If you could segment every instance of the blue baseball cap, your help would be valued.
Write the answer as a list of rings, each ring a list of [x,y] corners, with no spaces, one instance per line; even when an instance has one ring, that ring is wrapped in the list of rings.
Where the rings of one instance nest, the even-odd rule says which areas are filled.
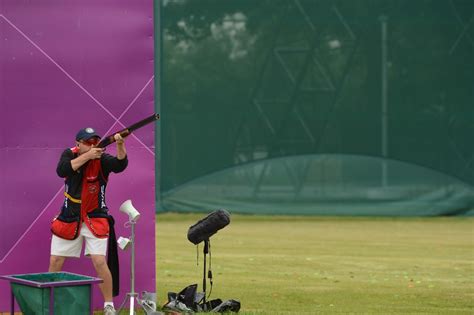
[[[88,140],[94,137],[102,138],[96,133],[96,131],[92,128],[88,127],[80,130],[79,131],[76,136],[76,141],[84,140]]]

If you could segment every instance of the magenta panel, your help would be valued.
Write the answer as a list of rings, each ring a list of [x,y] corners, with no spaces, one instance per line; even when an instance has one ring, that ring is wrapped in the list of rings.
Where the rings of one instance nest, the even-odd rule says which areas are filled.
[[[153,2],[148,0],[89,0],[75,1],[53,0],[30,1],[26,0],[0,0],[0,164],[0,219],[3,224],[0,230],[0,274],[44,272],[48,269],[50,241],[49,222],[58,213],[62,200],[63,182],[55,173],[56,164],[62,151],[74,145],[74,137],[78,129],[88,126],[95,127],[103,136],[154,113],[153,68]],[[137,226],[137,261],[136,291],[155,291],[155,236],[154,128],[150,124],[127,139],[127,146],[130,163],[125,173],[111,175],[108,191],[108,205],[116,220],[117,236],[129,236],[131,229],[124,227],[126,216],[118,211],[120,204],[129,198],[143,215]],[[129,288],[130,252],[120,252],[121,276],[121,295],[114,300],[119,305]],[[88,258],[67,261],[64,271],[95,276],[95,272]],[[8,282],[0,281],[0,311],[8,311]],[[97,287],[94,299],[97,307],[103,303]],[[115,152],[112,146],[108,151]]]

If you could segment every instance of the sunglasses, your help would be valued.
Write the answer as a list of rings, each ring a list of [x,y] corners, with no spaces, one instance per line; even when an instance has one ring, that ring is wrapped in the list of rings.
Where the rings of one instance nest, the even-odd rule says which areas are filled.
[[[95,138],[91,138],[87,140],[82,140],[81,143],[82,143],[89,146],[96,145],[100,142],[100,138],[93,137]]]

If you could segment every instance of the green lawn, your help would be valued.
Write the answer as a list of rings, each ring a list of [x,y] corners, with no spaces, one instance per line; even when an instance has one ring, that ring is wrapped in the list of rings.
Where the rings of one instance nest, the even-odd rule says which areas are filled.
[[[251,216],[232,215],[231,224],[217,233],[211,239],[214,285],[211,298],[238,299],[242,302],[241,314],[364,314],[474,314],[474,218],[375,218]],[[187,228],[205,215],[185,214],[159,214],[157,218],[156,237],[158,305],[164,305],[168,291],[177,292],[189,284],[198,283],[201,291],[203,259],[202,244],[198,249],[187,240]]]

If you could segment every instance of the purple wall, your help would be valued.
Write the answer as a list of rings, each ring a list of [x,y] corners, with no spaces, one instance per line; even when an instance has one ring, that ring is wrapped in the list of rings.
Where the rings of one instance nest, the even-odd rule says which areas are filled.
[[[153,2],[148,0],[89,0],[75,1],[53,0],[32,1],[24,0],[0,0],[0,161],[2,166],[0,172],[0,274],[46,272],[48,267],[51,235],[49,229],[50,221],[58,212],[62,202],[63,182],[55,173],[56,164],[61,153],[65,148],[73,146],[77,130],[86,126],[95,127],[103,136],[154,113],[153,68]],[[111,174],[108,191],[108,204],[116,220],[116,236],[129,236],[131,230],[124,227],[126,216],[118,211],[120,204],[129,198],[143,215],[137,226],[137,262],[136,291],[155,291],[155,255],[154,128],[150,125],[138,131],[126,140],[130,164],[124,174]],[[121,275],[121,295],[115,299],[115,304],[120,304],[129,288],[130,252],[120,251]],[[96,275],[89,259],[81,258],[67,261],[64,270],[89,275]],[[8,309],[9,287],[7,281],[0,281],[0,312]],[[96,307],[103,303],[97,286],[95,290]],[[108,152],[116,152],[112,145]]]

